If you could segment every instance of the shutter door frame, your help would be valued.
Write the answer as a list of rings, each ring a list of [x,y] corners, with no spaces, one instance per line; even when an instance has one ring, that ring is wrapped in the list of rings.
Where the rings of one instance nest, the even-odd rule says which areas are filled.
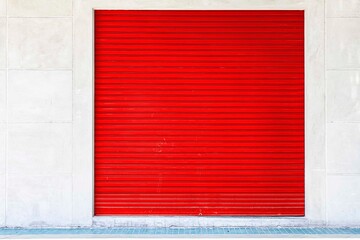
[[[129,221],[136,226],[146,225],[156,227],[157,217],[148,216],[139,218],[127,217],[108,217],[94,216],[94,142],[93,138],[94,130],[94,110],[93,106],[94,98],[94,48],[93,44],[94,40],[93,26],[94,20],[94,10],[111,10],[132,9],[136,10],[161,9],[169,9],[169,6],[160,1],[155,1],[150,4],[139,2],[135,3],[130,0],[106,2],[99,0],[79,1],[74,5],[73,72],[73,179],[73,199],[72,197],[74,222],[80,224],[89,224],[112,225],[116,219],[116,226],[128,226]],[[325,152],[325,103],[324,98],[326,94],[325,89],[324,64],[324,15],[320,13],[324,6],[315,2],[302,0],[298,1],[286,0],[279,2],[262,1],[255,3],[251,0],[238,1],[232,0],[226,2],[214,0],[212,6],[199,1],[193,2],[189,5],[185,5],[180,1],[173,1],[170,9],[177,10],[195,9],[208,10],[218,9],[229,10],[237,9],[254,10],[276,10],[281,9],[305,11],[305,63],[306,67],[305,84],[305,98],[306,102],[305,109],[305,146],[306,150],[305,163],[306,210],[305,217],[294,219],[280,216],[276,218],[276,224],[283,226],[294,224],[298,226],[306,226],[312,222],[325,221],[324,214],[325,210],[323,189],[327,188],[324,180]],[[272,218],[252,218],[232,217],[232,223],[238,226],[268,226],[273,224]],[[195,226],[191,220],[199,218],[188,217],[176,218],[176,222],[164,216],[161,220],[164,227],[177,226]],[[217,217],[216,223],[212,217],[201,217],[200,226],[218,226],[217,222],[224,224],[228,218]]]

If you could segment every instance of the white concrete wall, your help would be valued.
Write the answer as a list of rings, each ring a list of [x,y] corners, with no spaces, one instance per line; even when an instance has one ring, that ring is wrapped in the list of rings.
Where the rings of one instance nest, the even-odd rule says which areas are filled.
[[[21,226],[42,225],[63,226],[72,224],[72,58],[73,54],[72,47],[72,0],[0,0],[0,175],[0,226]]]
[[[333,225],[344,225],[355,224],[360,225],[360,0],[326,0],[326,16],[325,20],[326,48],[325,56],[326,62],[326,82],[327,90],[326,94],[327,108],[327,128],[326,132],[327,152],[327,184],[326,195],[327,223]]]
[[[81,180],[77,174],[78,163],[73,161],[74,152],[73,137],[74,128],[73,119],[74,92],[73,65],[74,46],[73,23],[74,4],[72,0],[0,0],[0,226],[57,226],[92,225],[91,211],[80,216],[82,202],[79,196],[81,192]],[[326,189],[317,189],[325,194],[318,203],[326,212],[317,214],[320,223],[334,225],[360,225],[360,0],[325,0],[325,7],[322,0],[309,0],[316,5],[320,5],[320,11],[316,10],[310,14],[325,14],[325,57],[326,66],[311,66],[315,73],[320,68],[326,75],[326,165],[314,163],[321,173],[313,176],[312,184],[323,187],[322,181],[326,181]],[[296,223],[296,219],[282,219],[279,223]],[[264,226],[278,221],[262,219]],[[324,49],[314,49],[311,54],[322,54]],[[320,34],[324,39],[324,31],[316,31],[313,35]],[[187,221],[199,225],[199,219]],[[123,225],[136,226],[127,220]],[[247,220],[242,219],[238,224],[247,224]],[[302,0],[293,0],[294,4],[301,4]],[[184,0],[184,9],[191,1]],[[277,0],[273,2],[281,6],[282,0]],[[206,220],[213,224],[220,222],[216,220]],[[309,132],[309,136],[316,136],[317,132]],[[95,220],[101,223],[112,222]],[[109,0],[102,0],[106,5]],[[162,226],[161,222],[153,225]],[[261,0],[253,1],[255,5]],[[323,24],[318,21],[312,24]]]

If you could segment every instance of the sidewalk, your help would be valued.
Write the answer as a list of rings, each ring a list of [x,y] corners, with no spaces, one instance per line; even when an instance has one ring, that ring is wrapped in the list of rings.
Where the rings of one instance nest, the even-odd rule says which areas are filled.
[[[294,237],[298,238],[305,237],[351,237],[360,238],[360,228],[297,228],[292,228],[65,228],[44,228],[30,229],[8,228],[0,228],[0,238],[28,237],[33,238],[38,238],[47,237],[51,238],[74,237],[92,237],[96,238],[101,237],[183,237],[259,237],[263,238],[268,237]]]

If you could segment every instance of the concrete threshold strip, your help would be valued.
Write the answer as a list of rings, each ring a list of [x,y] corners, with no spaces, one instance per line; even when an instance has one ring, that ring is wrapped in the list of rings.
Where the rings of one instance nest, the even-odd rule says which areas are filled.
[[[262,236],[256,235],[248,236],[250,235],[203,235],[192,236],[184,235],[176,235],[164,237],[163,235],[153,235],[143,236],[136,235],[132,236],[126,235],[115,235],[111,236],[95,235],[35,235],[11,236],[0,236],[0,239],[10,239],[14,240],[19,239],[42,239],[40,240],[49,239],[95,239],[107,240],[120,239],[175,239],[209,239],[226,239],[230,238],[241,239],[255,239],[259,240],[264,239],[272,239],[272,240],[288,238],[296,240],[309,239],[319,239],[317,238],[333,240],[331,239],[345,240],[350,238],[353,239],[360,239],[354,235],[348,236],[328,236],[310,235],[302,236],[288,235],[280,237],[279,236],[269,235]]]
[[[25,239],[29,238],[33,239],[40,238],[42,239],[47,238],[99,238],[103,239],[120,237],[124,238],[196,238],[276,238],[338,238],[360,238],[360,228],[273,228],[259,227],[253,228],[248,227],[238,228],[231,228],[30,228],[0,228],[0,239]]]

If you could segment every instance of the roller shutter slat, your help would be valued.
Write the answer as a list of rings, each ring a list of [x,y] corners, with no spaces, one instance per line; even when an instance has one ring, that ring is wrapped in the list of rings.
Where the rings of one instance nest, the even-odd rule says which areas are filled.
[[[95,10],[95,215],[216,215],[239,216],[304,216],[304,12],[288,10],[255,11],[149,10],[145,11],[129,10]]]

